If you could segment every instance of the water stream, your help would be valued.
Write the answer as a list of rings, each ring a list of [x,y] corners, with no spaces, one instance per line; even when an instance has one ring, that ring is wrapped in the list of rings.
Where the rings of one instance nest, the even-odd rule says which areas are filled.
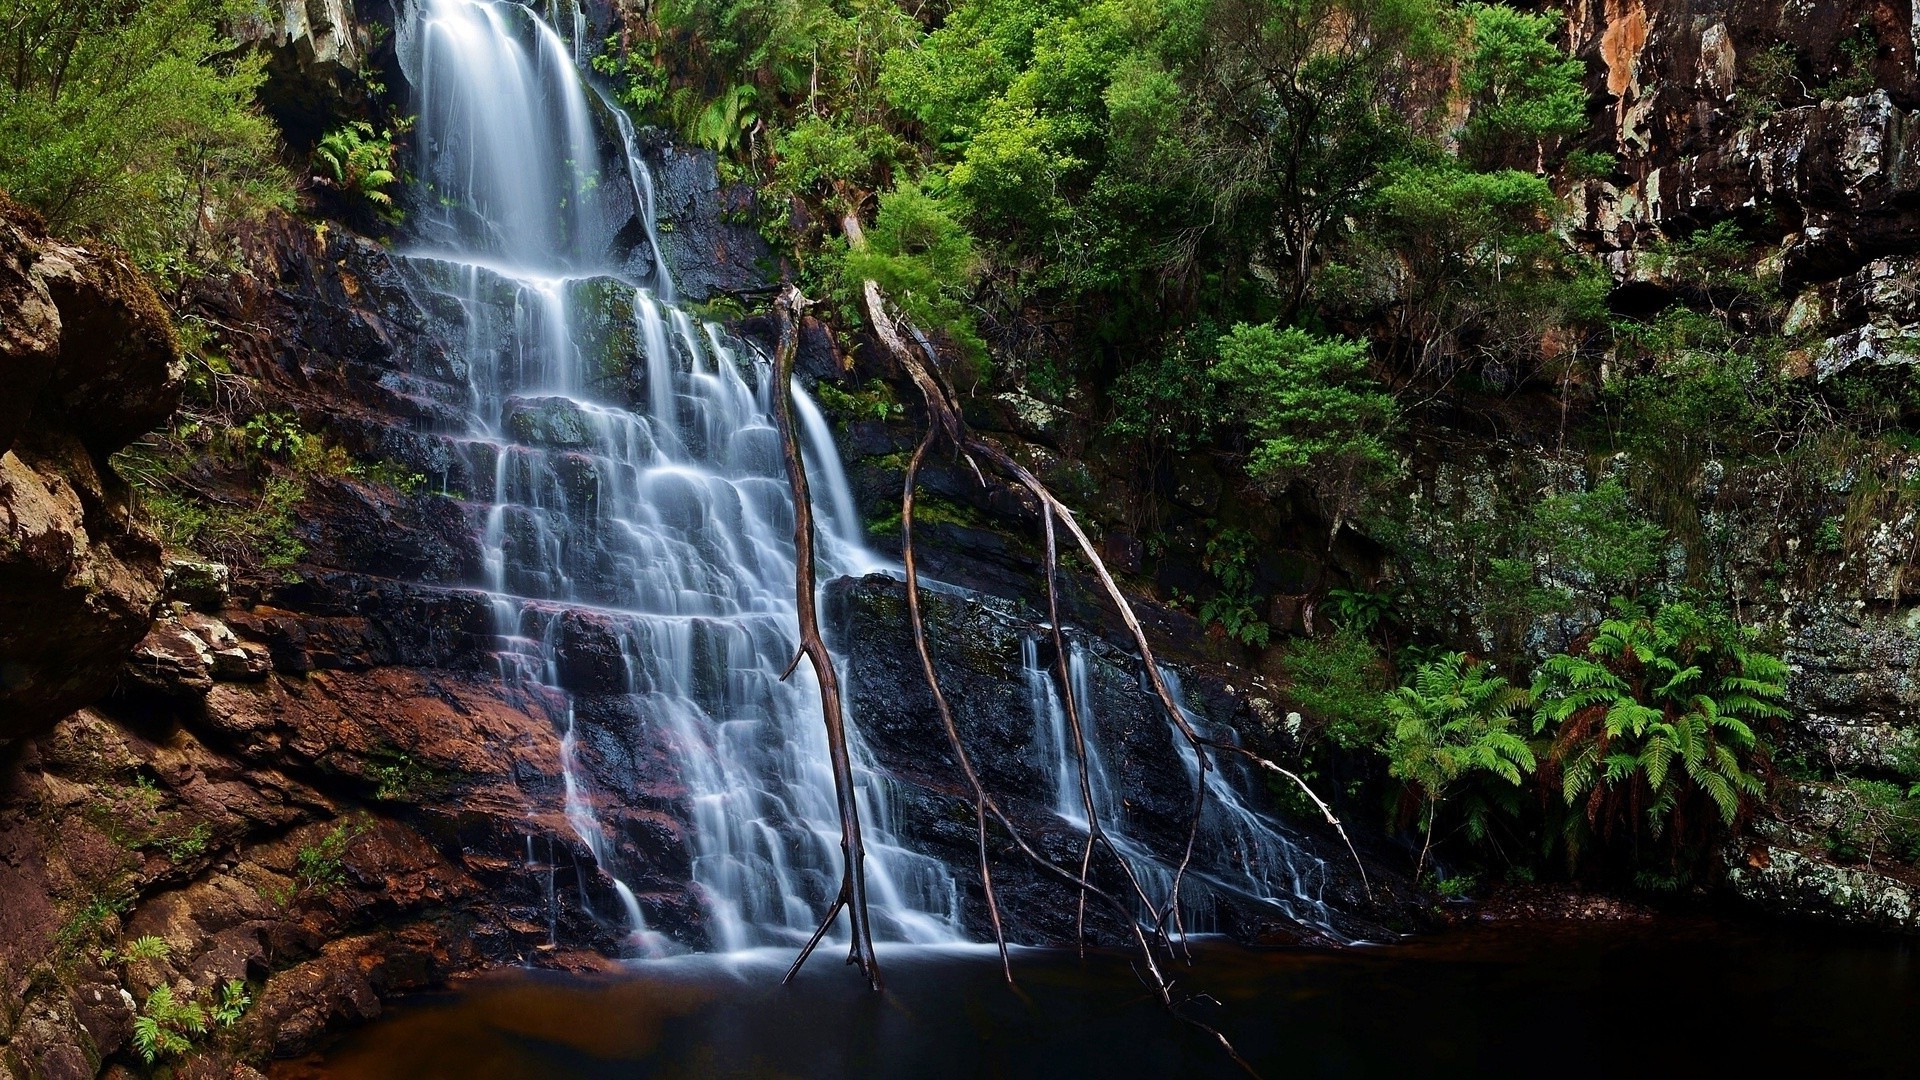
[[[1280,826],[1251,808],[1242,792],[1252,784],[1241,763],[1216,757],[1205,777],[1207,789],[1193,860],[1181,892],[1183,928],[1192,933],[1217,931],[1213,899],[1216,889],[1270,908],[1291,922],[1337,936],[1324,895],[1329,870],[1322,859],[1293,842]],[[1088,789],[1104,833],[1130,865],[1152,904],[1163,908],[1173,888],[1175,867],[1130,834],[1124,802],[1116,793],[1107,764],[1109,736],[1100,722],[1087,646],[1076,638],[1069,638],[1068,673],[1087,748]],[[1053,812],[1081,831],[1088,829],[1077,756],[1073,750],[1070,724],[1052,665],[1041,664],[1039,641],[1027,637],[1022,646],[1023,676],[1035,722],[1035,743],[1051,763]],[[1178,673],[1162,668],[1162,674],[1189,724],[1205,736],[1233,738],[1232,730],[1213,731],[1207,720],[1186,707]],[[1181,756],[1189,785],[1199,780],[1196,753],[1169,721],[1170,740]]]

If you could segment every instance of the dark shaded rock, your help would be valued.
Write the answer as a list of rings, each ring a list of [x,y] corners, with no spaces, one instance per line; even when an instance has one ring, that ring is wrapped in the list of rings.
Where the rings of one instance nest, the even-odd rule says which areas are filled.
[[[663,254],[682,296],[697,301],[762,290],[775,261],[764,239],[749,224],[755,194],[750,187],[721,185],[711,151],[680,146],[658,132],[642,132],[643,150],[656,182],[656,209]]]
[[[0,594],[0,743],[32,732],[109,691],[125,653],[145,632],[161,590],[160,548],[130,514],[125,488],[104,464],[106,457],[169,415],[179,398],[184,370],[169,322],[153,292],[124,259],[52,242],[31,216],[0,200],[0,399]]]
[[[557,637],[553,644],[560,686],[577,693],[617,693],[626,690],[627,669],[619,638],[608,616],[574,609],[566,611],[558,620]]]

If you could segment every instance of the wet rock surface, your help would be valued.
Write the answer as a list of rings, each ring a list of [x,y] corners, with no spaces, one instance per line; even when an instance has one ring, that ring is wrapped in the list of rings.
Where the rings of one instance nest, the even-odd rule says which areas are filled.
[[[904,583],[887,575],[830,582],[826,612],[847,654],[846,687],[849,714],[882,770],[900,782],[905,832],[912,843],[940,856],[967,889],[969,930],[980,938],[992,934],[977,873],[977,839],[972,792],[952,754],[911,636]],[[1023,642],[1032,642],[1048,683],[1054,682],[1052,641],[1043,624],[1022,616],[1012,603],[942,589],[923,593],[929,645],[961,738],[984,784],[1028,842],[1059,867],[1078,867],[1085,834],[1056,811],[1056,780],[1023,662]],[[1279,905],[1259,902],[1199,865],[1183,888],[1210,929],[1253,942],[1384,940],[1411,927],[1415,904],[1405,882],[1382,868],[1392,864],[1371,846],[1362,852],[1373,870],[1369,893],[1342,842],[1324,823],[1290,820],[1278,810],[1258,777],[1236,760],[1219,765],[1233,774],[1251,809],[1265,813],[1292,845]],[[1158,859],[1132,858],[1143,866],[1175,867],[1186,843],[1195,794],[1181,739],[1156,698],[1144,688],[1138,659],[1076,629],[1068,646],[1081,648],[1088,673],[1085,718],[1121,807],[1120,819],[1104,823]],[[996,891],[1012,941],[1070,946],[1075,940],[1075,889],[1037,867],[996,821],[988,832]],[[1183,683],[1196,721],[1217,731],[1260,726],[1247,701],[1216,676],[1189,670]],[[1125,925],[1096,903],[1087,916],[1100,940],[1124,945]],[[1124,897],[1127,887],[1110,863],[1099,884]]]

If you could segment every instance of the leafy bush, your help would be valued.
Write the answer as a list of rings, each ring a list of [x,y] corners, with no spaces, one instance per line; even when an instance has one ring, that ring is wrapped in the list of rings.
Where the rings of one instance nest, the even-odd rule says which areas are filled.
[[[317,145],[311,158],[317,178],[349,196],[360,198],[389,216],[393,209],[393,199],[388,189],[399,183],[398,149],[395,143],[396,129],[377,130],[370,122],[354,121],[326,133]]]
[[[1501,802],[1511,809],[1524,778],[1534,772],[1537,763],[1516,715],[1531,702],[1531,694],[1461,653],[1452,653],[1421,666],[1408,684],[1397,689],[1385,699],[1390,724],[1382,749],[1389,761],[1389,772],[1419,794],[1424,841],[1415,876],[1423,869],[1443,805],[1462,785],[1476,789],[1464,816],[1468,836],[1476,841],[1486,837],[1491,810]]]
[[[1385,733],[1389,720],[1385,701],[1391,677],[1377,647],[1354,631],[1342,629],[1324,638],[1289,641],[1279,663],[1290,684],[1288,695],[1307,717],[1319,724],[1326,739],[1342,750],[1353,751],[1374,746]]]
[[[180,272],[221,258],[222,228],[292,198],[286,176],[276,163],[277,132],[253,102],[262,78],[260,54],[238,49],[218,28],[257,11],[256,0],[145,0],[135,3],[16,0],[7,6],[7,32],[0,37],[0,187],[41,212],[56,233],[100,235],[125,247],[148,269]]]
[[[1259,598],[1254,594],[1254,571],[1250,564],[1256,548],[1255,538],[1244,529],[1226,527],[1209,538],[1203,563],[1220,585],[1216,594],[1202,605],[1199,615],[1202,621],[1219,624],[1231,639],[1250,646],[1266,646],[1270,637],[1270,629],[1257,608]]]
[[[1542,142],[1578,133],[1586,127],[1586,95],[1582,86],[1585,65],[1562,52],[1551,40],[1561,27],[1561,20],[1550,14],[1531,14],[1498,4],[1471,3],[1462,7],[1472,29],[1460,83],[1473,109],[1461,137],[1472,154],[1486,162],[1524,164],[1527,152],[1537,152]]]
[[[874,223],[867,233],[867,249],[846,252],[840,287],[849,306],[858,302],[856,293],[865,279],[875,280],[894,304],[920,329],[942,334],[975,371],[976,378],[983,376],[988,355],[964,301],[968,289],[980,270],[972,238],[941,201],[910,182],[882,196]]]
[[[1246,467],[1253,479],[1276,489],[1301,478],[1327,501],[1335,533],[1367,494],[1392,476],[1399,467],[1384,438],[1395,417],[1394,400],[1367,376],[1365,344],[1336,337],[1322,337],[1298,329],[1241,323],[1219,340],[1219,359],[1211,369],[1230,417],[1244,425],[1255,442]]]
[[[1550,756],[1565,804],[1576,811],[1567,822],[1569,854],[1577,859],[1586,834],[1596,830],[1602,840],[1623,840],[1663,847],[1674,867],[1700,854],[1718,827],[1731,827],[1764,790],[1768,751],[1759,727],[1784,716],[1785,662],[1756,648],[1752,632],[1683,602],[1667,603],[1653,613],[1618,600],[1615,617],[1605,620],[1582,652],[1552,656],[1540,668],[1533,691],[1538,703],[1534,729],[1552,737]]]

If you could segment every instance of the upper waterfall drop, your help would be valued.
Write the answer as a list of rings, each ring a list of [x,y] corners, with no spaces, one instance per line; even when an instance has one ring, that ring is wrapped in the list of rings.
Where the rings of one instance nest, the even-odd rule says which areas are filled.
[[[806,668],[782,681],[796,635],[793,512],[772,417],[772,371],[765,358],[675,305],[653,218],[652,185],[629,122],[583,80],[577,58],[584,22],[571,2],[572,47],[536,11],[507,0],[407,0],[397,47],[419,113],[409,274],[462,325],[471,399],[468,429],[459,439],[470,475],[484,480],[481,542],[504,678],[564,690],[594,705],[593,714],[570,705],[565,716],[566,820],[611,881],[623,911],[600,914],[627,923],[639,948],[659,946],[646,925],[649,865],[639,853],[642,814],[598,795],[577,754],[630,754],[637,730],[668,744],[681,793],[675,799],[710,945],[724,950],[804,941],[839,880],[838,822],[817,686]],[[941,942],[960,938],[960,889],[939,862],[902,848],[890,833],[887,782],[873,773],[855,731],[854,746],[877,931],[894,941]],[[872,569],[836,449],[816,406],[796,392],[807,465],[815,478],[822,578]],[[579,673],[568,651],[583,635],[612,643],[618,670]]]

